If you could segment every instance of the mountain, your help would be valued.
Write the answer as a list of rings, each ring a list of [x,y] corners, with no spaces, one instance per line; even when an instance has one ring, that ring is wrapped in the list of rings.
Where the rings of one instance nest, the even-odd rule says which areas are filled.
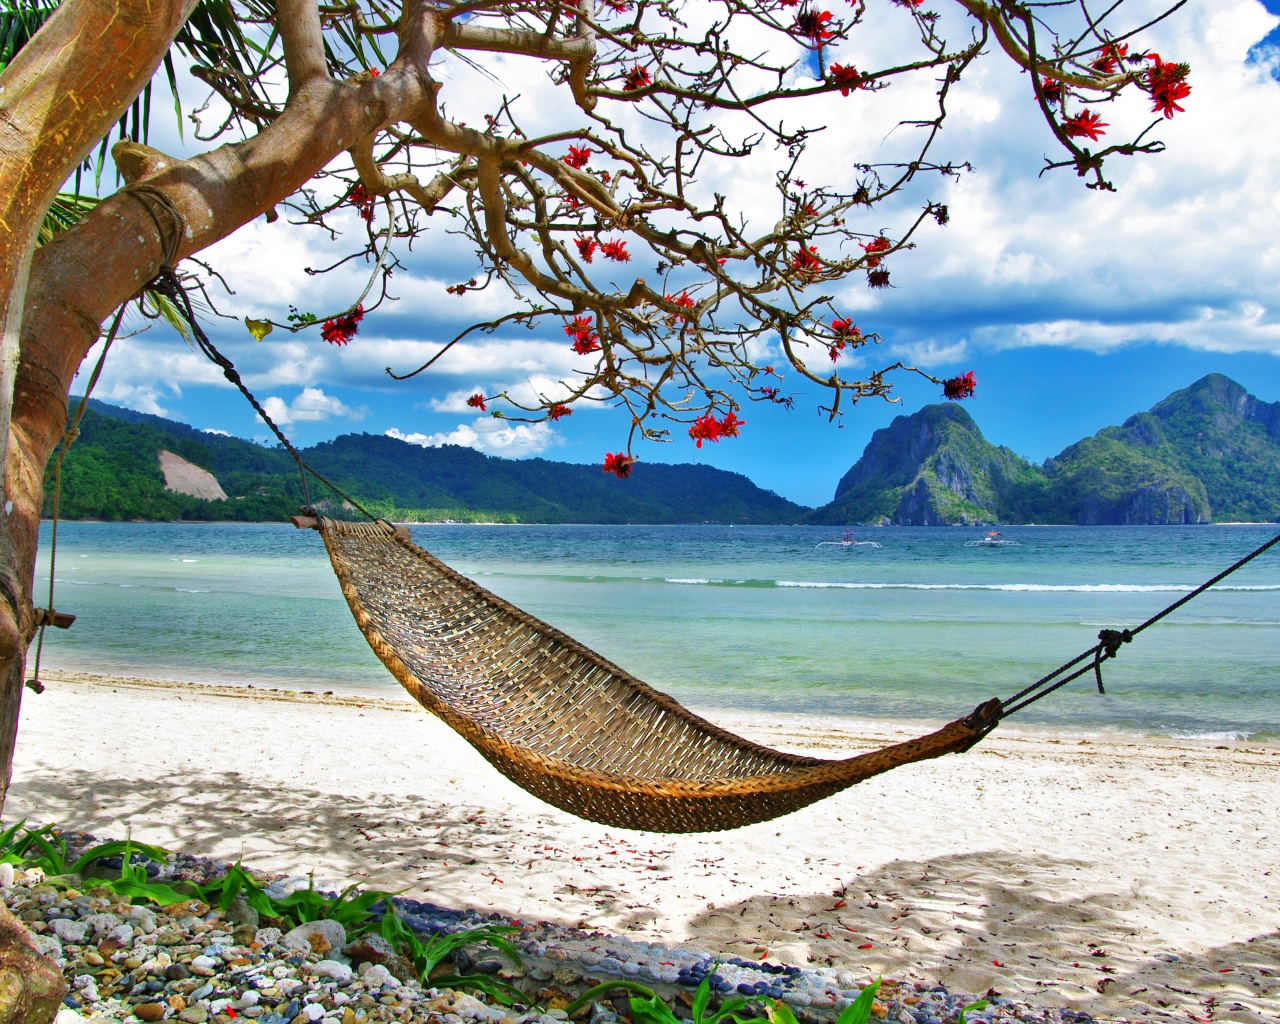
[[[1220,374],[1211,374],[1114,427],[1107,427],[1037,466],[987,442],[970,416],[955,405],[934,405],[895,419],[889,427],[875,432],[863,455],[841,480],[831,503],[804,515],[802,521],[820,523],[875,522],[915,525],[994,521],[1076,524],[1173,524],[1219,521],[1280,521],[1280,403],[1265,403],[1248,394],[1241,385]]]
[[[889,426],[876,431],[858,462],[841,478],[831,503],[803,516],[802,522],[830,524],[853,522],[890,523],[897,525],[939,525],[951,523],[992,521],[1007,517],[1010,510],[1022,511],[1029,501],[1034,502],[1044,487],[1044,473],[1004,447],[996,447],[986,440],[968,412],[954,403],[928,406],[911,415],[898,416]]]
[[[715,522],[772,523],[791,522],[806,509],[758,487],[742,475],[696,465],[639,464],[626,482],[604,474],[597,467],[536,459],[511,461],[457,446],[425,448],[381,435],[348,434],[301,452],[311,466],[377,514],[411,521],[472,520],[520,522],[665,523]],[[188,425],[91,400],[81,425],[81,434],[64,461],[61,514],[64,518],[280,521],[303,504],[300,478],[294,461],[284,450],[195,429]],[[207,470],[230,497],[227,501],[206,500],[166,489],[161,460],[171,467],[185,460],[190,479]],[[329,502],[330,514],[343,514],[340,501],[314,480],[310,482],[312,500]]]

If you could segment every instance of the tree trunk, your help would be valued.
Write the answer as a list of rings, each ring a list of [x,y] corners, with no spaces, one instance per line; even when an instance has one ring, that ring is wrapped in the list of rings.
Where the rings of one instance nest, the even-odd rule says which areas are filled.
[[[56,965],[50,960],[37,952],[24,925],[0,903],[0,1020],[8,1024],[47,1024],[54,1018],[68,987]]]
[[[20,356],[35,238],[52,198],[95,143],[116,123],[154,73],[171,42],[195,4],[193,0],[67,0],[0,75],[0,349],[0,465],[4,465],[4,501],[0,509],[0,810],[8,787],[20,703],[26,646],[33,632],[31,589],[34,560],[24,557],[23,541],[12,532],[11,514],[18,505],[11,459],[14,396],[22,373]]]

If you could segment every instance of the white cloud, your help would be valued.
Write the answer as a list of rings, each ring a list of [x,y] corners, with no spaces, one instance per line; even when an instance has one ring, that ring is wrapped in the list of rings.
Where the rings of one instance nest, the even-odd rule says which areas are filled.
[[[289,404],[277,396],[268,396],[262,403],[264,410],[278,424],[321,421],[338,417],[355,420],[363,419],[367,410],[353,409],[334,396],[326,395],[321,388],[304,388]]]
[[[460,424],[451,431],[426,434],[419,432],[407,434],[395,428],[385,431],[387,436],[425,447],[440,447],[444,445],[455,445],[474,448],[484,453],[516,458],[536,456],[561,441],[548,423],[520,424],[509,424],[494,418],[481,418],[470,424]]]

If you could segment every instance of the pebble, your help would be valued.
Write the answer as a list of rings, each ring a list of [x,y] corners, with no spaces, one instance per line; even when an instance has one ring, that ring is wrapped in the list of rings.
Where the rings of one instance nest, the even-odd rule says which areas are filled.
[[[543,992],[550,981],[558,990],[553,998],[541,997],[546,1009],[494,1005],[483,993],[424,990],[409,963],[374,930],[351,940],[337,921],[312,922],[287,931],[258,923],[243,905],[226,914],[193,899],[159,912],[100,889],[81,892],[59,878],[48,884],[39,871],[15,873],[4,899],[30,925],[37,946],[61,965],[72,988],[57,1024],[122,1024],[129,1018],[158,1022],[167,1015],[183,1024],[239,1024],[238,1017],[260,1024],[382,1024],[394,1018],[407,1024],[563,1024],[566,1005],[592,981],[610,976],[660,980],[680,988],[685,1001],[704,978],[720,996],[741,994],[750,1004],[745,1016],[760,1016],[762,998],[781,999],[809,1024],[831,1024],[872,979],[853,970],[809,969],[731,958],[721,961],[695,949],[642,942],[543,922],[524,922],[508,938],[527,959],[517,968],[485,947],[456,957],[453,967]],[[959,1009],[976,998],[937,986],[888,983],[873,1009],[874,1024],[954,1024]],[[434,935],[482,925],[511,925],[499,915],[397,898],[397,915],[425,941]],[[986,1011],[970,1015],[974,1024],[1094,1024],[1087,1014],[1001,997]],[[205,883],[224,867],[180,853],[164,878]],[[626,998],[595,1004],[583,1024],[618,1024]],[[277,897],[309,885],[307,878],[271,881]],[[68,852],[72,857],[91,840],[69,837]],[[678,1019],[686,1016],[688,1002],[674,1004]]]

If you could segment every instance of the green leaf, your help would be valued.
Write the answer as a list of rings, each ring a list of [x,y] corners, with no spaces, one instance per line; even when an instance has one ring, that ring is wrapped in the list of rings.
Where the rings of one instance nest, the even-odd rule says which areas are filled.
[[[962,1008],[958,1015],[957,1024],[965,1024],[966,1018],[966,1014],[970,1011],[984,1009],[989,1005],[989,1001],[985,999],[980,999]]]
[[[515,1004],[526,1005],[530,1004],[530,997],[513,986],[487,975],[456,975],[440,977],[432,981],[432,985],[438,988],[451,988],[457,990],[479,990],[504,1005],[510,1006]]]
[[[629,1000],[631,1014],[634,1024],[680,1024],[679,1020],[661,998],[656,995],[650,999],[640,999],[633,997]]]
[[[599,984],[590,988],[565,1008],[566,1015],[571,1018],[579,1011],[597,998],[610,992],[620,990],[638,994],[648,998],[654,997],[656,993],[650,988],[640,983],[624,980],[617,980]]]
[[[710,999],[710,978],[717,968],[718,964],[700,983],[697,987],[691,1008],[693,1021],[697,1024],[701,1024],[706,1009]]]
[[[83,874],[85,869],[96,861],[122,855],[127,853],[131,857],[133,853],[139,853],[156,863],[167,864],[169,859],[167,850],[154,846],[126,841],[109,841],[100,844],[86,851],[69,869],[70,873]]]
[[[870,1017],[872,1006],[881,984],[881,979],[863,989],[858,998],[842,1012],[837,1020],[837,1024],[866,1024]]]
[[[775,1000],[765,1005],[771,1024],[799,1024],[794,1012],[785,1004],[779,1000]]]

